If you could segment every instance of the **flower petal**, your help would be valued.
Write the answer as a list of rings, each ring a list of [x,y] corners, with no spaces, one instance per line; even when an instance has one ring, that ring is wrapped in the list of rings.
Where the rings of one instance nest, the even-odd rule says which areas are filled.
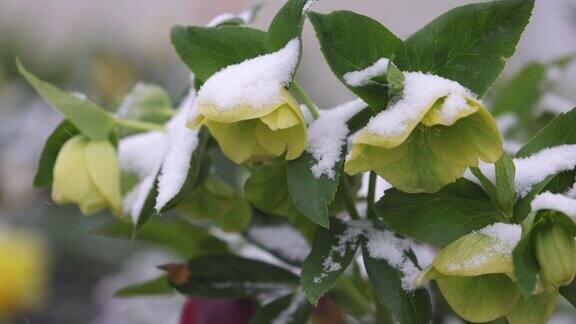
[[[460,316],[466,320],[472,322],[487,322],[510,313],[521,294],[515,283],[505,275],[501,274],[494,274],[469,277],[447,276],[438,273],[436,280],[442,294],[453,310]]]
[[[211,133],[217,141],[224,154],[233,161],[239,164],[252,159],[258,159],[272,156],[269,152],[264,149],[259,143],[255,132],[260,120],[249,120],[233,123],[222,123],[210,120],[207,120],[206,123]]]
[[[82,136],[79,135],[66,142],[59,153],[54,166],[54,180],[52,190],[52,199],[58,204],[63,204],[74,203],[78,204],[83,214],[88,215],[93,214],[101,210],[107,206],[107,202],[105,198],[97,189],[92,182],[85,165],[85,150],[88,140]]]
[[[106,140],[100,141],[90,141],[87,145],[85,150],[86,166],[87,171],[90,178],[98,190],[106,199],[115,215],[121,215],[122,209],[122,201],[120,176],[120,170],[116,151],[112,144]]]

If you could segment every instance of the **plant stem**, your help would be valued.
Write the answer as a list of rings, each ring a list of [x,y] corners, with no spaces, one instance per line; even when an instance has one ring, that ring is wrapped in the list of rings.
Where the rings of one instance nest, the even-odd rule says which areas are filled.
[[[316,106],[308,95],[300,86],[296,81],[292,81],[292,88],[297,96],[305,105],[308,109],[312,116],[316,119],[319,117],[319,113],[317,108]]]
[[[343,173],[342,185],[344,190],[343,195],[344,201],[346,208],[350,215],[352,219],[359,219],[360,217],[358,212],[356,208],[354,197],[353,197],[349,182],[345,175]]]
[[[374,207],[375,199],[375,190],[376,186],[377,176],[372,170],[369,175],[368,191],[367,198],[367,208],[366,215],[367,213],[367,218],[372,219],[375,215]]]
[[[165,129],[163,125],[162,125],[146,122],[135,120],[125,119],[119,118],[115,118],[115,120],[116,124],[120,126],[137,130],[152,131],[165,131]]]

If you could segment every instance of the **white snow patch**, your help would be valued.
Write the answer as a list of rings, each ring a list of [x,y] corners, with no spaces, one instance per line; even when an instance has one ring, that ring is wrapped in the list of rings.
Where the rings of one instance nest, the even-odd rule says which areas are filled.
[[[488,235],[496,239],[503,244],[503,247],[507,247],[505,250],[511,252],[513,248],[517,245],[521,238],[521,226],[517,224],[498,223],[494,223],[479,230],[478,232],[484,234]]]
[[[397,237],[393,232],[385,230],[369,230],[367,235],[368,237],[367,247],[369,253],[372,258],[385,260],[389,265],[399,270],[403,273],[402,282],[402,286],[405,291],[411,291],[415,289],[414,282],[419,277],[421,272],[418,268],[406,254],[411,249],[411,241]]]
[[[561,212],[574,219],[576,219],[576,200],[568,197],[561,194],[554,194],[550,192],[545,192],[535,197],[531,203],[532,211],[535,212],[542,210],[551,210]]]
[[[365,102],[359,99],[348,102],[331,110],[323,111],[319,118],[311,124],[308,130],[308,135],[309,141],[307,151],[311,153],[317,162],[311,168],[315,177],[319,178],[324,174],[333,180],[335,172],[334,169],[335,164],[339,161],[342,154],[342,146],[345,142],[349,131],[346,122],[356,114],[367,106]]]
[[[370,80],[375,77],[384,75],[388,72],[389,58],[381,58],[372,65],[364,69],[358,71],[354,71],[345,73],[343,77],[345,81],[349,86],[358,87],[364,86],[369,84],[373,81]]]
[[[549,176],[576,168],[576,145],[563,145],[547,148],[535,153],[529,157],[523,158],[518,158],[513,160],[516,168],[515,183],[517,194],[521,197],[525,197],[531,190],[534,185],[539,183]],[[494,183],[495,181],[495,170],[494,165],[481,162],[479,167],[484,175]],[[469,178],[469,174],[465,177]]]
[[[185,126],[186,119],[190,112],[190,106],[196,93],[191,88],[190,92],[184,100],[176,115],[167,123],[167,138],[168,146],[166,155],[163,161],[158,180],[158,195],[156,200],[155,209],[159,211],[173,198],[177,195],[184,184],[188,174],[192,153],[196,148],[198,144],[198,134],[199,130],[191,130]]]
[[[144,178],[154,170],[161,164],[164,157],[166,145],[166,134],[159,132],[153,131],[151,132],[141,133],[134,135],[128,136],[120,140],[118,146],[118,156],[120,168],[126,171],[131,171],[137,173],[140,178]]]
[[[304,261],[310,251],[310,246],[304,237],[297,231],[293,228],[287,225],[282,225],[276,226],[270,225],[268,226],[256,226],[249,229],[247,234],[249,238],[261,246],[264,246],[268,249],[290,260],[300,262]]]
[[[330,273],[338,271],[342,269],[342,265],[334,259],[337,257],[343,258],[348,250],[356,250],[358,238],[365,230],[363,226],[350,225],[341,235],[338,236],[338,245],[332,246],[322,265],[324,270],[317,276],[312,279],[315,284],[320,284]]]
[[[426,113],[429,107],[437,100],[443,97],[448,97],[444,103],[440,110],[443,117],[451,123],[455,122],[455,118],[460,110],[467,107],[468,105],[461,106],[460,104],[467,98],[475,98],[475,95],[457,82],[440,77],[440,76],[418,72],[404,72],[405,79],[402,99],[393,104],[386,110],[380,113],[371,119],[367,126],[370,131],[383,136],[398,136],[409,130],[411,126],[417,124]]]
[[[227,111],[240,106],[247,106],[256,109],[282,104],[284,100],[280,90],[289,85],[294,70],[298,62],[300,51],[299,38],[294,38],[284,48],[276,52],[256,57],[237,64],[231,65],[223,69],[212,76],[204,83],[198,94],[195,105],[212,105],[221,111]]]
[[[565,193],[565,197],[566,196],[572,199],[576,199],[576,181],[573,186]]]
[[[311,6],[315,4],[318,0],[309,0],[304,4],[303,9],[303,13],[305,13],[309,10]]]

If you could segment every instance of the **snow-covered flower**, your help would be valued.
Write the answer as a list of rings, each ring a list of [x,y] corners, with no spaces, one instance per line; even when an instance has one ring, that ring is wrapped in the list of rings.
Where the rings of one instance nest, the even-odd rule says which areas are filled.
[[[40,239],[34,234],[17,229],[9,228],[0,228],[0,272],[0,319],[6,319],[18,312],[37,308],[42,302],[45,296],[46,272],[46,252]]]
[[[541,278],[545,291],[556,292],[558,287],[570,284],[576,276],[576,250],[574,217],[576,217],[576,200],[561,194],[554,194],[546,192],[537,196],[532,202],[532,214],[528,216],[524,222],[524,227],[527,233],[531,233],[534,237],[534,249],[541,273]]]
[[[513,280],[513,271],[512,252],[520,238],[521,230],[519,225],[498,223],[462,237],[445,247],[436,255],[431,266],[427,268],[417,280],[416,284],[422,284],[431,279],[435,280],[442,294],[455,312],[468,321],[475,322],[483,322],[490,321],[510,313],[519,299],[521,294]]]
[[[406,72],[402,97],[387,109],[376,116],[361,130],[353,138],[353,146],[345,165],[345,171],[349,174],[356,174],[368,171],[374,171],[400,190],[411,193],[422,192],[435,192],[460,177],[468,167],[477,166],[479,160],[492,163],[499,159],[503,151],[502,140],[494,119],[471,92],[456,82],[434,75],[417,72]]]
[[[109,208],[115,215],[120,215],[122,211],[122,200],[120,178],[120,172],[116,150],[112,144],[106,140],[93,141],[81,135],[77,135],[66,142],[58,154],[54,167],[53,174],[52,199],[58,204],[65,204],[72,203],[77,204],[83,214],[88,215],[98,212],[105,208]]]
[[[286,159],[293,160],[300,156],[306,147],[307,139],[307,129],[305,121],[297,101],[286,89],[289,85],[294,70],[298,62],[299,50],[299,39],[293,39],[280,51],[247,60],[241,63],[229,66],[210,77],[200,89],[187,125],[193,128],[202,124],[206,125],[226,156],[237,163],[270,159],[285,154]]]

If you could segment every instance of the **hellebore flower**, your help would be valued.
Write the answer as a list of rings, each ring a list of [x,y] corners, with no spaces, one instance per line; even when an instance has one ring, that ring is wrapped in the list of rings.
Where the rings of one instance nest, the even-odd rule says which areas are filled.
[[[81,135],[77,135],[66,142],[63,146],[58,155],[54,166],[53,175],[52,199],[58,204],[64,204],[73,203],[78,205],[82,213],[86,215],[93,214],[105,208],[109,208],[115,215],[120,215],[122,211],[122,201],[120,179],[120,173],[116,151],[112,144],[106,140],[92,141]]]
[[[541,280],[546,291],[556,292],[560,286],[568,285],[574,280],[576,273],[576,245],[575,241],[576,231],[576,225],[573,220],[576,215],[576,200],[560,194],[553,194],[548,191],[535,197],[531,204],[532,214],[527,217],[523,225],[527,235],[532,235],[534,239],[534,248],[541,272]]]
[[[440,251],[430,267],[426,269],[415,284],[422,284],[429,279],[436,280],[441,293],[455,312],[468,321],[475,322],[486,322],[511,313],[520,297],[521,293],[512,279],[513,275],[512,251],[520,234],[520,229],[518,225],[502,224],[494,224],[482,230],[464,236],[450,244]]]
[[[353,137],[353,146],[345,165],[345,171],[351,175],[372,170],[400,190],[411,193],[424,192],[434,192],[459,178],[468,167],[477,166],[479,159],[489,163],[497,162],[502,153],[502,140],[494,119],[472,93],[456,82],[433,75],[416,72],[407,72],[405,76],[404,90],[401,98],[371,120],[368,125]]]
[[[576,246],[574,238],[562,224],[556,223],[552,223],[538,231],[536,234],[535,248],[537,259],[540,265],[543,279],[556,287],[567,285],[572,282],[576,274]]]
[[[37,308],[41,303],[44,296],[46,279],[46,254],[43,248],[42,242],[35,236],[29,233],[10,228],[0,228],[0,277],[0,322],[7,317],[13,316],[17,312],[29,310]]]
[[[226,156],[237,163],[270,159],[285,154],[288,160],[296,159],[304,151],[307,141],[306,124],[297,102],[286,89],[290,82],[293,71],[298,61],[299,49],[299,40],[294,39],[278,52],[260,56],[228,67],[213,75],[204,83],[197,96],[187,125],[192,128],[202,124],[206,125]]]

